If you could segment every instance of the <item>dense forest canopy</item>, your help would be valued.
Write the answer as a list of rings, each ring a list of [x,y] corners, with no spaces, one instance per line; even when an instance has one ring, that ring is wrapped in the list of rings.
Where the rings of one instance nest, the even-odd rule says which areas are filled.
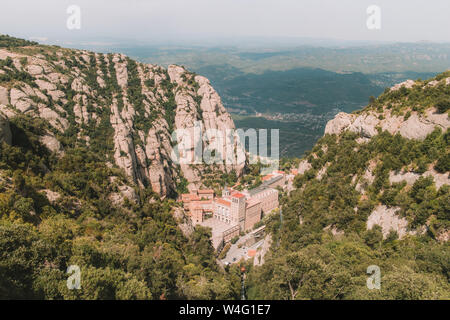
[[[251,267],[248,282],[250,299],[450,299],[450,248],[446,235],[450,227],[450,185],[446,182],[437,185],[436,179],[441,176],[447,182],[450,166],[450,130],[437,127],[422,140],[405,139],[400,133],[392,134],[379,128],[378,134],[369,139],[363,138],[362,133],[346,131],[340,134],[326,134],[304,158],[311,167],[293,180],[297,189],[284,199],[282,219],[275,215],[268,224],[272,241],[272,246],[262,267]],[[450,76],[448,71],[428,80],[415,82],[410,88],[402,87],[398,90],[387,90],[377,98],[371,98],[370,104],[355,115],[377,112],[381,121],[387,112],[406,120],[414,113],[423,115],[433,107],[436,115],[449,114],[450,88],[447,82]],[[401,237],[395,229],[386,234],[378,224],[368,228],[368,220],[376,208],[385,211],[394,210],[396,215],[407,222],[406,234]],[[369,290],[366,286],[367,268],[374,265],[381,269],[381,290]],[[391,176],[406,174],[416,178],[413,183],[391,181]],[[366,177],[370,168],[371,181]]]
[[[0,150],[0,168],[2,175],[0,182],[0,268],[2,276],[0,282],[0,298],[58,299],[158,299],[162,298],[213,299],[233,299],[239,296],[239,277],[236,271],[225,274],[219,270],[210,241],[210,231],[199,226],[188,238],[182,234],[173,215],[174,202],[160,200],[149,202],[153,195],[151,190],[139,190],[140,203],[115,206],[105,197],[107,191],[118,187],[108,181],[111,171],[97,155],[87,148],[74,148],[59,159],[50,154],[36,141],[35,133],[40,127],[32,119],[13,119],[14,140],[12,146],[2,142]],[[83,274],[82,290],[68,290],[66,284],[67,276],[65,272],[68,265],[79,265]],[[42,193],[42,189],[58,191],[62,196],[52,204]]]
[[[263,266],[252,268],[249,278],[249,297],[255,299],[447,299],[450,295],[450,248],[448,242],[440,243],[435,239],[439,230],[447,230],[450,226],[450,185],[444,185],[437,189],[432,178],[421,177],[409,188],[405,183],[389,184],[389,170],[396,170],[406,165],[412,165],[418,173],[429,164],[434,162],[437,171],[448,172],[449,158],[449,133],[436,130],[423,141],[406,140],[399,135],[393,136],[385,132],[375,137],[366,145],[358,145],[355,140],[356,134],[344,134],[337,144],[337,137],[328,135],[321,139],[313,150],[319,157],[313,159],[311,169],[296,178],[297,189],[286,199],[283,208],[283,221],[277,216],[268,224],[274,243]],[[408,236],[400,240],[396,232],[391,232],[386,238],[378,226],[367,231],[366,221],[375,206],[380,203],[389,207],[400,206],[399,214],[407,218],[411,227],[427,225],[426,233],[415,236]],[[368,161],[374,157],[380,158],[373,184],[369,187],[365,196],[359,195],[351,181],[354,174],[361,173],[367,168]],[[379,266],[382,273],[382,289],[371,291],[366,288],[366,269],[371,265]],[[321,180],[316,179],[317,168],[331,161],[326,174]],[[330,232],[333,227],[343,233],[337,236]],[[327,146],[327,153],[321,152],[323,146]]]

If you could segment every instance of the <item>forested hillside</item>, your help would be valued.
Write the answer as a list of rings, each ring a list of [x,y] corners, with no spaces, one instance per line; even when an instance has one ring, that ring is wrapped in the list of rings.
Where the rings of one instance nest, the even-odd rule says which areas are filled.
[[[189,128],[199,120],[206,128],[234,128],[234,124],[208,80],[177,66],[165,68],[138,63],[121,54],[104,54],[47,46],[0,35],[0,299],[239,299],[241,291],[240,264],[222,267],[217,263],[209,229],[193,226],[173,198],[188,187],[205,186],[215,188],[235,182],[247,168],[240,166],[177,166],[169,160],[173,145],[169,135],[175,128]],[[450,158],[450,71],[423,81],[409,81],[388,89],[364,109],[351,114],[340,113],[326,125],[325,134],[300,163],[292,192],[281,198],[282,214],[266,217],[268,238],[273,243],[261,266],[247,261],[246,294],[251,299],[450,299],[450,185],[449,180]],[[72,265],[79,265],[82,276],[81,290],[68,290],[66,269]],[[381,268],[381,290],[367,290],[367,268],[372,264]],[[250,178],[260,179],[256,165]]]
[[[156,66],[139,64],[120,54],[105,55],[38,44],[5,36],[0,37],[0,299],[233,299],[239,296],[239,279],[236,272],[224,273],[216,263],[214,251],[210,243],[210,231],[202,228],[192,228],[174,201],[167,198],[185,190],[189,182],[199,183],[195,176],[185,176],[197,168],[181,168],[171,163],[169,156],[171,149],[170,132],[177,127],[189,127],[194,120],[208,119],[208,125],[233,126],[230,116],[224,110],[217,95],[206,80],[174,65],[168,70]],[[80,290],[68,290],[66,268],[71,265],[79,265],[83,282]]]
[[[55,46],[44,46],[18,39],[2,36],[0,44],[0,110],[4,117],[11,118],[24,115],[42,120],[46,126],[41,141],[52,151],[60,154],[70,147],[82,145],[88,146],[111,165],[123,169],[130,180],[128,187],[150,188],[160,196],[176,196],[177,192],[185,191],[187,186],[198,187],[202,185],[202,179],[212,168],[206,164],[192,166],[175,164],[171,156],[174,146],[180,141],[172,141],[172,133],[176,130],[191,130],[198,122],[203,133],[210,129],[234,129],[234,122],[223,106],[220,98],[207,79],[172,64],[167,70],[155,65],[138,63],[122,54],[103,54],[86,51],[65,49]],[[218,167],[224,174],[240,175],[244,165],[227,164]],[[208,148],[210,141],[202,134],[203,149]],[[212,180],[215,175],[209,175]]]
[[[171,299],[178,298],[199,299],[232,299],[238,297],[239,291],[232,283],[239,283],[239,278],[233,280],[233,273],[226,275],[218,269],[207,229],[197,228],[188,236],[183,235],[173,214],[174,202],[155,200],[151,193],[144,190],[138,193],[139,199],[136,204],[126,200],[123,205],[114,205],[104,195],[117,190],[117,184],[110,183],[109,176],[116,175],[120,181],[126,177],[116,170],[109,168],[96,153],[85,147],[72,148],[60,159],[48,153],[35,137],[42,128],[30,118],[15,118],[11,125],[13,139],[12,146],[3,142],[0,151],[0,274],[0,299]],[[82,273],[82,290],[67,290],[65,269],[70,265],[79,265]]]
[[[450,188],[449,181],[450,159],[450,124],[448,116],[450,105],[450,71],[426,81],[408,82],[388,90],[365,109],[350,115],[340,114],[327,125],[326,133],[300,164],[300,174],[295,180],[296,188],[284,202],[282,218],[274,216],[269,224],[272,246],[262,267],[252,267],[248,281],[250,299],[450,299],[450,248],[449,244],[450,224]],[[371,265],[378,265],[381,271],[381,290],[370,290],[366,287],[367,269]]]

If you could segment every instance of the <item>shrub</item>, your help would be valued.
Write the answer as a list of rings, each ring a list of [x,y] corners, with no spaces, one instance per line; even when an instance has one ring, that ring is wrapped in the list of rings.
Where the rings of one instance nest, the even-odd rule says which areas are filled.
[[[448,111],[450,108],[450,99],[446,98],[443,98],[437,102],[436,105],[437,108],[440,113],[444,113]]]
[[[220,254],[219,254],[218,258],[221,260],[225,258],[228,252],[231,247],[231,243],[227,243],[224,247]]]
[[[435,168],[438,172],[443,173],[450,171],[450,153],[447,153],[439,158],[435,166]]]

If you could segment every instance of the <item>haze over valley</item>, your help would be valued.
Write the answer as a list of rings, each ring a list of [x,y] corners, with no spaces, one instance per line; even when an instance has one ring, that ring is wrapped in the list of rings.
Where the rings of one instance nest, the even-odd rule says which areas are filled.
[[[280,128],[281,156],[298,157],[313,146],[317,139],[322,136],[326,122],[340,112],[351,112],[367,105],[369,96],[377,96],[387,88],[409,79],[426,79],[450,67],[450,45],[435,43],[374,43],[303,39],[298,46],[293,46],[293,40],[275,44],[277,40],[260,38],[259,39],[237,39],[233,46],[201,45],[196,46],[180,45],[161,45],[141,44],[137,46],[131,46],[119,41],[115,45],[84,44],[86,48],[103,52],[118,51],[144,62],[163,65],[178,64],[209,78],[223,100],[224,105],[231,114],[238,128],[249,129]]]

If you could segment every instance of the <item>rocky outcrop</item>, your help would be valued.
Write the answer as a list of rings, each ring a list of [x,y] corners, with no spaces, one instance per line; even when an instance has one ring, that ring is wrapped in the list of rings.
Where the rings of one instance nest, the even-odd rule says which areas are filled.
[[[62,156],[64,154],[63,149],[61,143],[57,140],[55,136],[50,133],[48,133],[40,138],[40,142],[45,146],[46,146],[48,150],[57,154],[60,156]]]
[[[408,89],[412,88],[415,84],[415,81],[410,79],[395,85],[391,88],[392,91],[396,91],[398,90],[402,87],[404,87]]]
[[[300,161],[298,169],[298,174],[300,175],[304,174],[304,173],[312,168],[312,166],[306,159],[302,159],[304,160]]]
[[[370,186],[373,182],[375,178],[375,177],[373,174],[372,169],[368,168],[364,173],[363,175],[359,180],[355,187],[355,190],[361,193],[364,193],[368,186]]]
[[[321,180],[325,175],[329,166],[329,163],[325,164],[317,173],[316,179]]]
[[[7,105],[9,104],[9,98],[8,89],[0,86],[0,104]]]
[[[138,201],[138,197],[135,191],[132,187],[128,186],[118,186],[119,192],[110,194],[110,199],[114,205],[120,205],[124,204],[125,200],[126,199],[131,202],[136,202]]]
[[[331,134],[340,135],[345,132],[352,132],[357,134],[356,143],[361,144],[366,143],[381,132],[386,131],[392,134],[399,134],[406,139],[423,140],[438,127],[445,133],[450,127],[450,121],[448,113],[440,113],[432,106],[425,108],[411,108],[408,103],[402,104],[398,97],[403,97],[407,102],[411,91],[404,90],[398,94],[388,96],[377,101],[389,101],[389,107],[380,105],[376,108],[370,106],[356,113],[349,114],[345,113],[338,113],[334,119],[328,122],[325,129],[325,134]],[[389,207],[379,204],[368,217],[367,228],[371,229],[375,225],[381,226],[385,238],[391,230],[396,231],[401,239],[408,234],[412,235],[423,232],[428,226],[423,226],[417,230],[408,230],[408,219],[398,216],[400,207]],[[449,172],[441,173],[437,172],[434,168],[435,163],[431,163],[425,172],[421,173],[413,172],[414,166],[405,166],[397,172],[389,171],[389,183],[406,183],[406,193],[420,177],[432,177],[437,190],[446,185],[450,185]],[[375,168],[382,163],[375,154],[375,157],[369,160],[365,171],[361,171],[353,175],[352,184],[361,195],[361,200],[367,200],[370,196],[366,194],[369,186],[375,181]],[[415,90],[416,94],[424,93],[431,94],[429,90],[434,90],[434,88],[450,85],[450,81],[441,78],[425,82],[406,81],[391,88],[390,91],[397,91],[403,88]],[[449,232],[447,228],[442,228],[437,236],[439,241],[447,241]],[[353,150],[358,153],[358,146]],[[441,90],[434,93],[440,94]],[[318,171],[323,171],[326,166]]]
[[[447,114],[440,114],[436,113],[434,109],[429,109],[424,116],[420,116],[416,113],[413,113],[407,120],[400,124],[397,130],[404,137],[410,139],[423,139],[429,134],[437,127],[440,127],[444,131],[450,127],[450,120]],[[390,133],[397,133],[395,131]]]
[[[175,206],[173,215],[178,222],[178,224],[181,230],[186,237],[190,237],[194,231],[196,229],[195,228],[190,218],[185,212],[182,208],[176,207]]]
[[[338,135],[345,131],[351,131],[359,134],[361,138],[370,138],[382,131],[387,131],[393,134],[399,133],[404,137],[410,139],[423,139],[437,127],[445,130],[450,127],[450,120],[447,113],[437,113],[436,109],[431,107],[426,109],[423,114],[408,108],[408,117],[392,114],[391,109],[383,106],[382,110],[378,110],[367,109],[358,114],[348,114],[342,112],[336,115],[334,119],[328,122],[325,129],[325,134],[334,134]],[[439,84],[446,86],[450,85],[448,78],[440,81],[434,80],[425,84],[411,80],[393,86],[390,91],[397,91],[401,88],[411,89],[416,86],[421,86],[421,90],[426,90],[431,87],[435,87]]]
[[[372,229],[374,225],[379,225],[382,229],[383,236],[386,238],[391,231],[396,231],[400,239],[409,234],[413,235],[416,234],[416,231],[408,231],[408,221],[404,218],[398,217],[397,213],[400,208],[394,207],[389,208],[383,205],[378,205],[374,210],[368,218],[367,223],[367,229]]]
[[[229,172],[234,169],[239,176],[245,164],[245,154],[243,157],[243,148],[239,145],[237,136],[233,134],[231,137],[227,135],[227,131],[235,129],[231,116],[224,107],[219,96],[212,86],[207,78],[200,76],[193,76],[187,73],[185,69],[171,64],[168,69],[168,73],[172,82],[182,86],[186,83],[183,78],[191,77],[191,81],[194,80],[198,87],[179,90],[175,93],[175,101],[177,105],[175,119],[175,129],[189,132],[193,140],[186,142],[180,136],[177,141],[179,146],[183,144],[183,150],[178,150],[185,154],[187,159],[195,159],[194,153],[196,144],[201,143],[203,151],[207,149],[214,149],[219,154],[227,156],[235,150],[238,150],[236,156],[228,162],[228,158],[224,157],[222,163],[216,163],[215,170],[222,172]],[[201,185],[202,173],[206,166],[199,166],[195,167],[190,164],[181,164],[182,173],[190,183],[190,189],[198,188]],[[196,106],[195,96],[200,103]],[[244,161],[238,161],[237,156],[242,160],[242,155]]]
[[[225,109],[219,96],[206,78],[189,72],[181,66],[171,65],[166,69],[154,65],[137,63],[120,54],[104,55],[81,50],[59,49],[49,55],[27,55],[0,49],[0,59],[11,58],[16,69],[29,74],[27,81],[16,78],[13,86],[0,84],[0,110],[9,118],[21,113],[43,119],[52,129],[39,139],[51,151],[60,155],[64,152],[55,132],[64,135],[70,128],[79,142],[88,146],[97,143],[95,130],[105,130],[109,126],[112,130],[105,142],[113,146],[112,157],[105,160],[124,170],[129,179],[129,184],[144,188],[150,186],[155,193],[164,196],[175,193],[177,183],[186,178],[191,189],[201,187],[205,171],[220,173],[234,171],[240,176],[245,163],[245,153],[234,136],[223,139],[206,134],[213,130],[224,132],[235,128],[230,115]],[[177,164],[173,157],[174,151],[181,138],[172,139],[172,133],[179,130],[194,131],[196,127],[200,128],[198,139],[180,151],[193,154],[194,146],[201,144],[202,150],[213,149],[222,154],[226,154],[226,149],[239,150],[244,159],[241,163],[227,162],[210,164],[203,162]],[[10,139],[5,125],[2,135],[6,140]],[[7,67],[0,67],[2,73],[13,72]],[[20,63],[26,57],[26,67]]]
[[[442,231],[437,235],[436,239],[440,242],[446,242],[450,240],[450,230],[444,230]]]
[[[46,189],[41,192],[46,196],[50,203],[54,204],[55,202],[61,198],[61,197],[60,193],[52,191],[53,190],[51,190]]]
[[[356,116],[342,112],[341,112],[336,115],[334,119],[329,121],[328,122],[325,128],[325,134],[334,134],[338,135],[342,133],[344,130],[348,129],[354,120]]]
[[[391,171],[389,175],[389,179],[390,183],[399,183],[404,181],[408,185],[412,185],[422,176],[427,177],[431,176],[435,183],[437,189],[444,185],[450,185],[450,181],[448,173],[437,173],[434,169],[430,169],[424,173],[420,174],[412,172],[400,172],[396,173]]]
[[[339,113],[335,118],[327,123],[325,130],[325,134],[334,134],[338,135],[347,130],[361,135],[361,137],[370,138],[378,134],[378,130],[387,131],[393,134],[399,133],[404,137],[410,139],[423,139],[429,134],[434,131],[437,126],[445,131],[450,126],[450,119],[446,113],[442,114],[436,113],[435,108],[431,108],[426,111],[424,115],[420,115],[416,112],[412,112],[411,116],[406,121],[403,117],[392,115],[389,111],[385,111],[380,119],[380,115],[374,112],[364,113],[360,115],[343,113]]]
[[[253,261],[255,267],[256,266],[262,266],[265,262],[265,257],[269,250],[272,244],[272,238],[270,234],[269,234],[265,236],[263,246],[262,244],[261,250],[257,251]]]
[[[345,233],[344,231],[337,229],[337,227],[333,225],[329,225],[323,228],[324,231],[329,231],[334,237],[338,238],[342,237]]]

